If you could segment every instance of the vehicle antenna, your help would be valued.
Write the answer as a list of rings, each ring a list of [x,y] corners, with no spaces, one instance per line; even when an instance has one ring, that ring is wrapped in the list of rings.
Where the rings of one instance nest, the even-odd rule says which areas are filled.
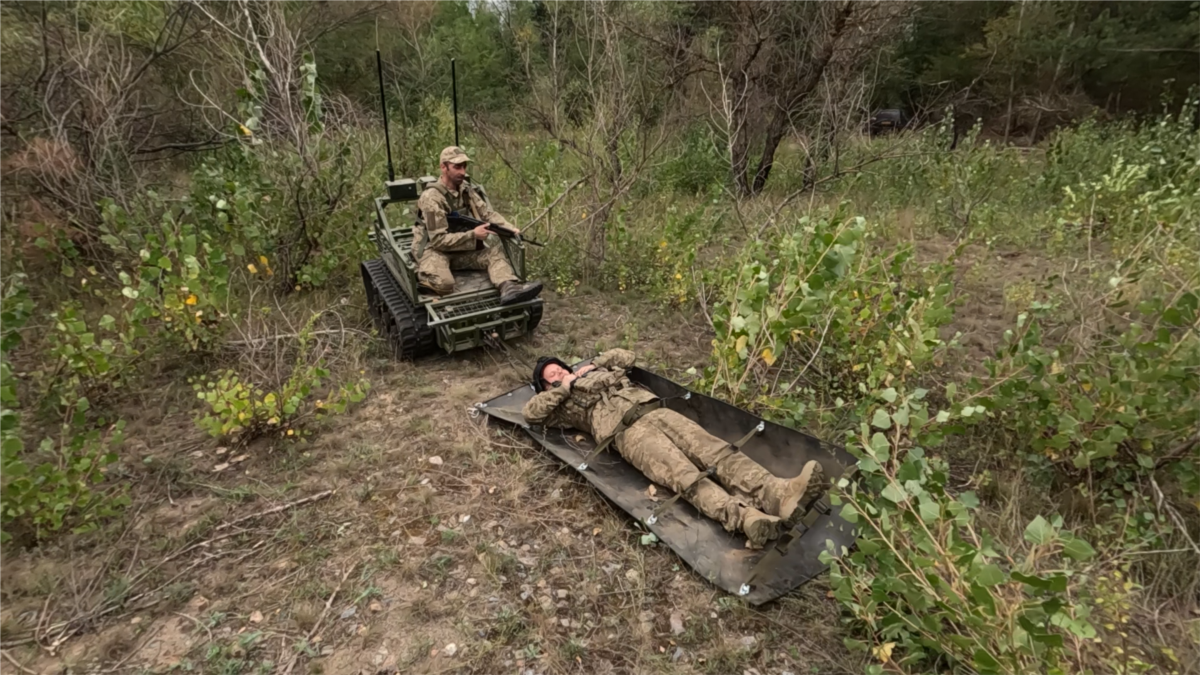
[[[385,133],[385,146],[387,150],[387,158],[388,178],[389,182],[394,181],[395,177],[390,144],[390,137],[385,92],[382,74],[382,64],[380,51],[377,47],[376,51],[377,69],[384,131]]]
[[[457,147],[459,144],[459,130],[457,108],[457,95],[456,76],[455,59],[451,58],[452,84],[452,95],[454,122],[455,144]]]

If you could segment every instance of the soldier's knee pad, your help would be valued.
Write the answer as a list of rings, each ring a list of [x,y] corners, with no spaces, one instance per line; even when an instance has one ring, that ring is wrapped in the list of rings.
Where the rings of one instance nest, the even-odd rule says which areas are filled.
[[[419,280],[420,284],[426,287],[438,295],[445,295],[451,293],[455,287],[455,282],[452,276],[448,279],[438,276],[427,274],[421,274]]]

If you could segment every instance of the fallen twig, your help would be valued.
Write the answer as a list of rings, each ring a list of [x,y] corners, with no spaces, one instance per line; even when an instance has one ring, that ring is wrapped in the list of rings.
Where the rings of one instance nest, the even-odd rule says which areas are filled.
[[[1198,555],[1200,555],[1200,547],[1190,536],[1187,526],[1179,514],[1166,499],[1164,495],[1153,476],[1150,476],[1149,480],[1155,494],[1155,499],[1156,505],[1160,510],[1164,510],[1168,513],[1191,548]]]
[[[105,673],[114,673],[119,671],[121,667],[133,657],[144,649],[149,642],[161,632],[161,626],[148,634],[136,648],[132,650],[115,665],[103,671]]]
[[[224,342],[225,346],[244,346],[259,347],[264,346],[267,342],[283,340],[294,339],[301,337],[301,333],[288,333],[269,336]],[[368,338],[372,337],[369,333],[353,328],[340,328],[336,329],[329,329],[314,331],[308,334],[309,336],[352,333]]]
[[[305,638],[305,644],[310,643],[320,628],[332,605],[335,599],[345,582],[353,571],[357,568],[358,564],[357,561],[346,570],[338,584],[327,600],[321,614]],[[297,650],[292,656],[282,675],[290,675],[296,664],[299,658],[300,654]]]
[[[0,650],[0,655],[6,660],[22,672],[31,675],[38,675],[35,672],[25,667],[17,661],[6,651]]]
[[[331,489],[320,493],[291,502],[263,511],[251,514],[230,522],[221,524],[214,529],[214,531],[220,531],[240,524],[244,522],[290,509],[298,506],[317,501],[322,500],[334,494],[337,490]]]

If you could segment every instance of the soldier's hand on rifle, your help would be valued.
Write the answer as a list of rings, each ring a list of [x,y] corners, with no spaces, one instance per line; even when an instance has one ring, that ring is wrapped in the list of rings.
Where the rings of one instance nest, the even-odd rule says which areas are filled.
[[[569,387],[572,382],[577,379],[577,374],[571,373],[563,377],[561,381],[562,386]]]
[[[488,224],[485,223],[477,226],[472,230],[476,239],[481,240],[485,240],[489,236],[490,232],[488,228]]]

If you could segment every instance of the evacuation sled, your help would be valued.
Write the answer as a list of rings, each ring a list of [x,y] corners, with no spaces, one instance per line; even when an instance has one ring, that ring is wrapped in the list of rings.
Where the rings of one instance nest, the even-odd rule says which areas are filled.
[[[652,482],[611,448],[593,456],[594,439],[574,429],[545,428],[525,423],[522,409],[535,393],[529,384],[476,405],[476,409],[492,418],[520,426],[553,455],[576,470],[609,499],[640,522],[701,575],[720,588],[758,605],[783,596],[825,570],[818,557],[830,541],[837,551],[851,548],[856,536],[853,526],[830,508],[828,495],[821,497],[798,526],[758,551],[747,548],[745,535],[726,531],[719,523],[704,516],[685,500],[672,498],[666,489],[660,487],[660,501],[651,500],[647,491]],[[836,482],[856,460],[845,450],[798,431],[763,420],[726,403],[688,390],[665,378],[636,367],[627,372],[632,381],[668,401],[667,406],[701,425],[706,431],[732,444],[744,439],[740,450],[779,478],[797,477],[808,460],[819,461],[826,476]]]

